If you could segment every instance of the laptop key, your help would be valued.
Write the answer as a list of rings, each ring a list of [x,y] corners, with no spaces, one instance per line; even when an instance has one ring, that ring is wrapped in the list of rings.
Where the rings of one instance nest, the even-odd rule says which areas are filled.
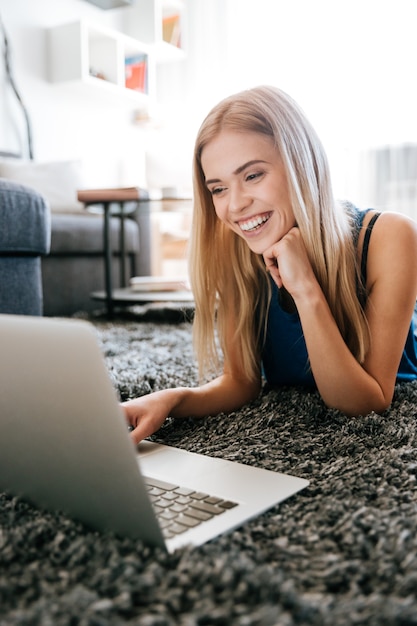
[[[213,497],[211,496],[206,498],[205,497],[204,501],[210,504],[215,505],[219,504],[222,502],[221,498]]]
[[[218,506],[224,509],[229,510],[237,506],[237,504],[236,502],[228,501],[222,501],[218,503]]]
[[[199,510],[199,509],[191,507],[187,509],[187,515],[188,515],[201,521],[206,521],[212,518],[214,516],[204,511]]]
[[[210,497],[209,496],[208,494],[200,492],[193,492],[191,496],[193,500],[205,500]]]
[[[171,506],[172,502],[163,498],[158,498],[154,503],[153,501],[154,506],[156,506],[166,509],[164,508],[168,508]]]
[[[168,528],[172,525],[172,520],[166,520],[162,518],[158,518],[160,527],[163,531]]]
[[[166,491],[155,487],[148,486],[147,488],[148,490],[148,494],[151,496],[158,496],[166,493]]]
[[[171,511],[168,509],[169,510],[164,510],[160,513],[158,518],[160,519],[172,521],[177,519],[178,517],[178,513],[176,512]]]
[[[170,508],[169,510],[176,513],[181,513],[185,511],[189,508],[185,505],[178,504],[176,501]]]
[[[179,496],[174,492],[170,491],[163,493],[163,498],[166,500],[171,501],[176,500]]]
[[[176,493],[181,496],[188,496],[194,493],[195,492],[191,489],[186,488],[182,487],[177,487],[179,488],[175,489],[175,493]]]
[[[168,532],[177,535],[175,534],[180,534],[185,532],[190,528],[186,526],[178,523],[175,523],[168,527],[167,531],[170,531]]]
[[[180,496],[176,499],[176,503],[179,504],[185,505],[189,505],[192,500],[190,496]]]
[[[145,483],[149,486],[158,488],[162,489],[166,491],[172,491],[179,487],[177,486],[179,485],[172,484],[158,479],[146,477],[144,477],[144,479]]]
[[[214,515],[218,515],[222,513],[224,513],[225,509],[220,508],[220,507],[209,504],[202,501],[193,501],[190,505],[191,507],[208,513]]]
[[[180,515],[182,516],[178,518],[178,523],[182,525],[184,525],[190,528],[199,525],[201,522],[206,520],[200,520],[193,517],[194,518],[187,516],[189,515]]]

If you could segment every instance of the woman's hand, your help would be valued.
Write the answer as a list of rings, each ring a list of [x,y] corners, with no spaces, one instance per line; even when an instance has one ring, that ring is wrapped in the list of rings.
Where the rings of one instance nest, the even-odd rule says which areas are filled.
[[[280,289],[283,285],[294,299],[305,291],[306,286],[316,281],[315,276],[308,258],[307,252],[298,227],[293,227],[283,238],[265,251],[263,255],[266,266],[276,284]]]
[[[193,388],[181,387],[162,390],[122,403],[121,407],[124,412],[127,423],[135,429],[131,432],[131,437],[135,444],[148,437],[160,428],[168,416],[175,418],[193,417],[197,418],[235,410],[239,408],[244,404],[253,400],[259,393],[261,386],[260,378],[253,381],[226,373],[201,386]]]
[[[167,389],[139,397],[121,404],[123,410],[128,424],[133,427],[131,437],[135,444],[148,437],[158,430],[163,424],[171,412],[176,403],[175,399],[176,395],[174,389]]]

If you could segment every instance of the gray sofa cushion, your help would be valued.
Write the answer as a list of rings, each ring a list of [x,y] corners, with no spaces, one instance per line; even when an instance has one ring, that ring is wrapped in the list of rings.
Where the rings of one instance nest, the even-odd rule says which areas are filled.
[[[51,255],[78,255],[103,254],[104,250],[103,239],[103,215],[89,214],[86,210],[84,213],[72,214],[52,214],[52,228]],[[129,253],[137,253],[139,249],[139,237],[138,226],[136,222],[127,218],[125,222],[125,250]],[[110,235],[111,247],[113,251],[118,252],[120,248],[119,242],[120,222],[119,217],[112,217],[111,222]]]

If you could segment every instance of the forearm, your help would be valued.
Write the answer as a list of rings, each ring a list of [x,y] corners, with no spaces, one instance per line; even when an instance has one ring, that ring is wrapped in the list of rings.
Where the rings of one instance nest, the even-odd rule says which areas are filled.
[[[170,413],[171,417],[204,417],[208,415],[215,415],[222,412],[227,413],[237,409],[256,398],[260,391],[260,381],[249,382],[249,381],[235,378],[227,374],[224,374],[209,382],[198,387],[190,388],[177,388],[166,391],[172,395],[173,404]]]
[[[297,306],[300,316],[312,371],[317,387],[325,403],[330,407],[336,408],[350,415],[364,415],[373,410],[384,410],[390,403],[392,394],[384,392],[377,380],[370,375],[351,353],[344,340],[337,326],[322,292],[315,292],[308,298],[299,300]]]
[[[251,383],[247,380],[243,380],[225,374],[211,382],[196,388],[177,388],[165,389],[130,400],[121,404],[129,425],[133,426],[131,437],[135,444],[148,437],[160,428],[168,416],[175,417],[202,417],[235,410],[256,397],[260,389],[260,381]]]

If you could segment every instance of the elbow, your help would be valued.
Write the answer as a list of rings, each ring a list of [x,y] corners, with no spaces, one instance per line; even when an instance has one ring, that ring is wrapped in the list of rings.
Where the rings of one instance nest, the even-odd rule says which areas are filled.
[[[259,381],[251,381],[250,383],[246,382],[245,387],[246,392],[245,393],[246,396],[245,403],[249,403],[257,399],[261,391],[261,382]]]
[[[353,398],[330,402],[324,400],[327,407],[341,411],[343,413],[349,417],[362,417],[374,412],[378,414],[382,414],[390,408],[393,397],[393,393],[387,396],[380,393],[375,397]]]
[[[245,380],[241,388],[242,390],[242,395],[241,399],[243,404],[248,404],[254,401],[258,398],[262,388],[261,381],[259,380],[253,380],[251,381]]]
[[[350,410],[348,409],[344,411],[341,409],[347,416],[352,418],[363,417],[373,412],[377,414],[382,414],[389,409],[391,404],[389,401],[385,403],[375,404],[368,403],[370,404],[365,403],[355,408]]]

